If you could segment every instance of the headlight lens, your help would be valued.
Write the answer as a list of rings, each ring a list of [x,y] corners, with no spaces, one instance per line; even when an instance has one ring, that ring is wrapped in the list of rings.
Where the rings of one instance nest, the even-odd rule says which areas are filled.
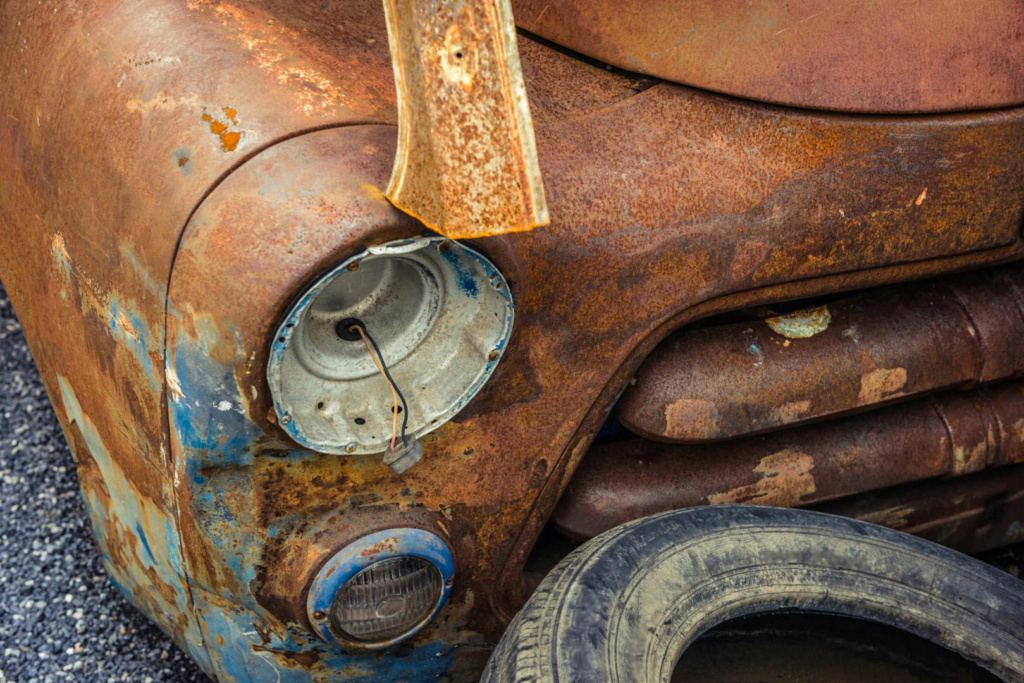
[[[306,611],[312,631],[327,642],[350,650],[369,650],[385,648],[410,637],[428,624],[442,608],[452,589],[455,570],[454,557],[444,540],[427,530],[406,527],[380,530],[353,541],[330,556],[314,577],[307,594]]]
[[[330,608],[331,624],[337,632],[353,640],[364,642],[382,642],[397,639],[415,629],[432,615],[443,593],[443,581],[440,571],[431,561],[419,557],[403,556],[381,560],[362,569],[344,584],[336,594]]]

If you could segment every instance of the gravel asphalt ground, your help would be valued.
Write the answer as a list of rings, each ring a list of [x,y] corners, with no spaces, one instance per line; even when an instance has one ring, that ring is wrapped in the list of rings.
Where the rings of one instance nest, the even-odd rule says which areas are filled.
[[[103,571],[78,486],[74,463],[8,300],[0,286],[0,683],[55,683],[64,681],[156,683],[210,682],[208,678],[160,630],[122,597]],[[1024,561],[1024,546],[992,553],[985,559],[1017,576]]]

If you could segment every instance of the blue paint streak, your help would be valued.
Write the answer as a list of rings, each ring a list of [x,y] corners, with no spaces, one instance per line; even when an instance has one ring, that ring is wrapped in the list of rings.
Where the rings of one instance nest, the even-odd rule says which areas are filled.
[[[156,561],[154,557],[147,538],[141,525],[142,524],[136,521],[135,530],[149,557],[151,562],[155,563]]]
[[[693,36],[696,30],[696,26],[694,26],[688,34],[680,41],[674,46],[677,48],[683,44]]]
[[[454,249],[449,249],[448,251],[442,252],[442,256],[449,262],[456,274],[458,287],[467,295],[474,298],[478,296],[479,292],[479,288],[475,277],[473,271],[462,263],[458,255]]]
[[[253,490],[252,471],[245,466],[252,464],[251,445],[263,432],[237,409],[223,411],[214,407],[223,400],[230,401],[234,406],[243,405],[232,368],[211,358],[205,344],[183,339],[175,350],[173,363],[183,396],[170,402],[171,425],[183,453],[185,475],[193,494],[192,505],[196,512],[196,520],[205,536],[222,551],[220,558],[240,582],[247,584],[255,578],[255,559],[260,553],[260,530],[249,527],[238,509],[239,492]],[[255,607],[254,598],[248,594],[236,597]]]

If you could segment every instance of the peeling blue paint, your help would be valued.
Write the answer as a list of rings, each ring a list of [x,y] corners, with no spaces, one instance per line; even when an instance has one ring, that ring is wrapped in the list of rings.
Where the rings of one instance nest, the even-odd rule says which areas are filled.
[[[458,287],[465,294],[474,298],[478,296],[479,290],[477,282],[473,272],[462,263],[458,253],[450,249],[441,254],[452,267],[456,274]]]
[[[214,550],[209,557],[216,565],[212,570],[229,578],[238,588],[225,595],[215,595],[186,569],[206,650],[207,670],[222,683],[273,681],[302,683],[344,681],[366,682],[435,680],[449,674],[465,660],[451,642],[427,641],[425,633],[412,637],[413,649],[354,654],[325,642],[296,624],[282,624],[258,603],[252,591],[257,582],[257,567],[267,539],[288,532],[290,520],[286,518],[267,521],[257,519],[254,445],[267,435],[248,417],[246,397],[241,395],[234,363],[247,357],[243,341],[230,326],[217,327],[202,316],[171,305],[168,310],[171,317],[190,323],[171,340],[166,366],[169,387],[168,404],[177,486],[189,489],[190,511],[200,533]],[[292,461],[323,456],[300,448],[274,454],[275,459]],[[315,534],[320,525],[331,523],[328,518],[302,520],[310,526],[305,533]],[[348,461],[346,467],[362,467],[357,459]]]
[[[174,366],[174,374],[183,395],[183,399],[170,401],[172,425],[179,443],[188,456],[190,467],[188,473],[193,483],[201,485],[206,482],[199,471],[206,468],[229,465],[249,465],[253,460],[248,448],[252,441],[262,435],[262,431],[245,416],[234,410],[222,411],[214,407],[225,399],[233,404],[245,405],[244,399],[240,396],[232,369],[211,359],[209,350],[213,346],[179,339],[179,345],[172,355]]]
[[[384,683],[414,682],[436,680],[443,677],[457,667],[458,649],[438,641],[420,643],[410,652],[383,652],[373,656],[356,656],[339,652],[317,641],[309,639],[298,629],[288,629],[282,632],[253,628],[260,620],[259,616],[200,590],[197,594],[197,607],[207,640],[218,644],[213,655],[213,668],[221,683],[262,683],[268,681],[286,683]],[[314,664],[299,665],[291,656],[300,652],[319,657]]]
[[[255,579],[255,563],[250,559],[258,555],[260,534],[241,518],[231,500],[238,492],[253,489],[250,471],[239,468],[252,464],[253,458],[249,448],[263,432],[245,416],[234,410],[222,411],[214,407],[224,400],[243,404],[231,369],[210,358],[210,349],[218,341],[200,327],[206,343],[180,338],[173,354],[174,370],[183,397],[169,402],[171,428],[182,451],[184,472],[193,492],[193,505],[196,510],[196,522],[214,544],[225,551],[221,557],[239,581],[247,583]]]
[[[112,337],[131,352],[143,369],[151,385],[155,390],[159,390],[161,382],[156,374],[150,353],[151,349],[160,348],[158,344],[139,314],[133,305],[120,303],[116,297],[110,296],[107,302],[106,314]]]
[[[185,639],[184,643],[179,641],[202,665],[206,656],[193,614],[191,599],[183,576],[179,540],[173,520],[131,483],[109,453],[102,437],[80,404],[69,380],[58,374],[57,381],[68,424],[77,426],[87,453],[76,452],[76,457],[90,457],[99,472],[102,488],[96,489],[83,481],[82,491],[97,542],[104,555],[104,566],[113,583],[129,600],[152,618],[166,631]],[[170,599],[154,587],[154,578],[170,589],[172,595]],[[130,562],[112,562],[110,558],[121,556],[131,552]],[[135,551],[136,540],[146,550],[145,555]],[[187,615],[188,619],[180,620],[179,615]],[[105,491],[104,500],[99,497]]]

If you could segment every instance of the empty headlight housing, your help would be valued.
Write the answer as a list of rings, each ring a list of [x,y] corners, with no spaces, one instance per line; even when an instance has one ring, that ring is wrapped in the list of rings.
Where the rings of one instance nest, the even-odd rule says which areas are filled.
[[[513,323],[513,302],[506,282],[495,266],[482,254],[467,245],[436,236],[429,236],[392,242],[370,248],[343,261],[317,279],[293,305],[278,328],[271,346],[268,377],[279,424],[300,444],[323,453],[364,454],[385,452],[392,438],[393,402],[391,390],[360,338],[338,326],[357,319],[380,347],[380,354],[408,404],[408,413],[401,416],[411,440],[440,427],[466,405],[492,374],[508,340]]]

